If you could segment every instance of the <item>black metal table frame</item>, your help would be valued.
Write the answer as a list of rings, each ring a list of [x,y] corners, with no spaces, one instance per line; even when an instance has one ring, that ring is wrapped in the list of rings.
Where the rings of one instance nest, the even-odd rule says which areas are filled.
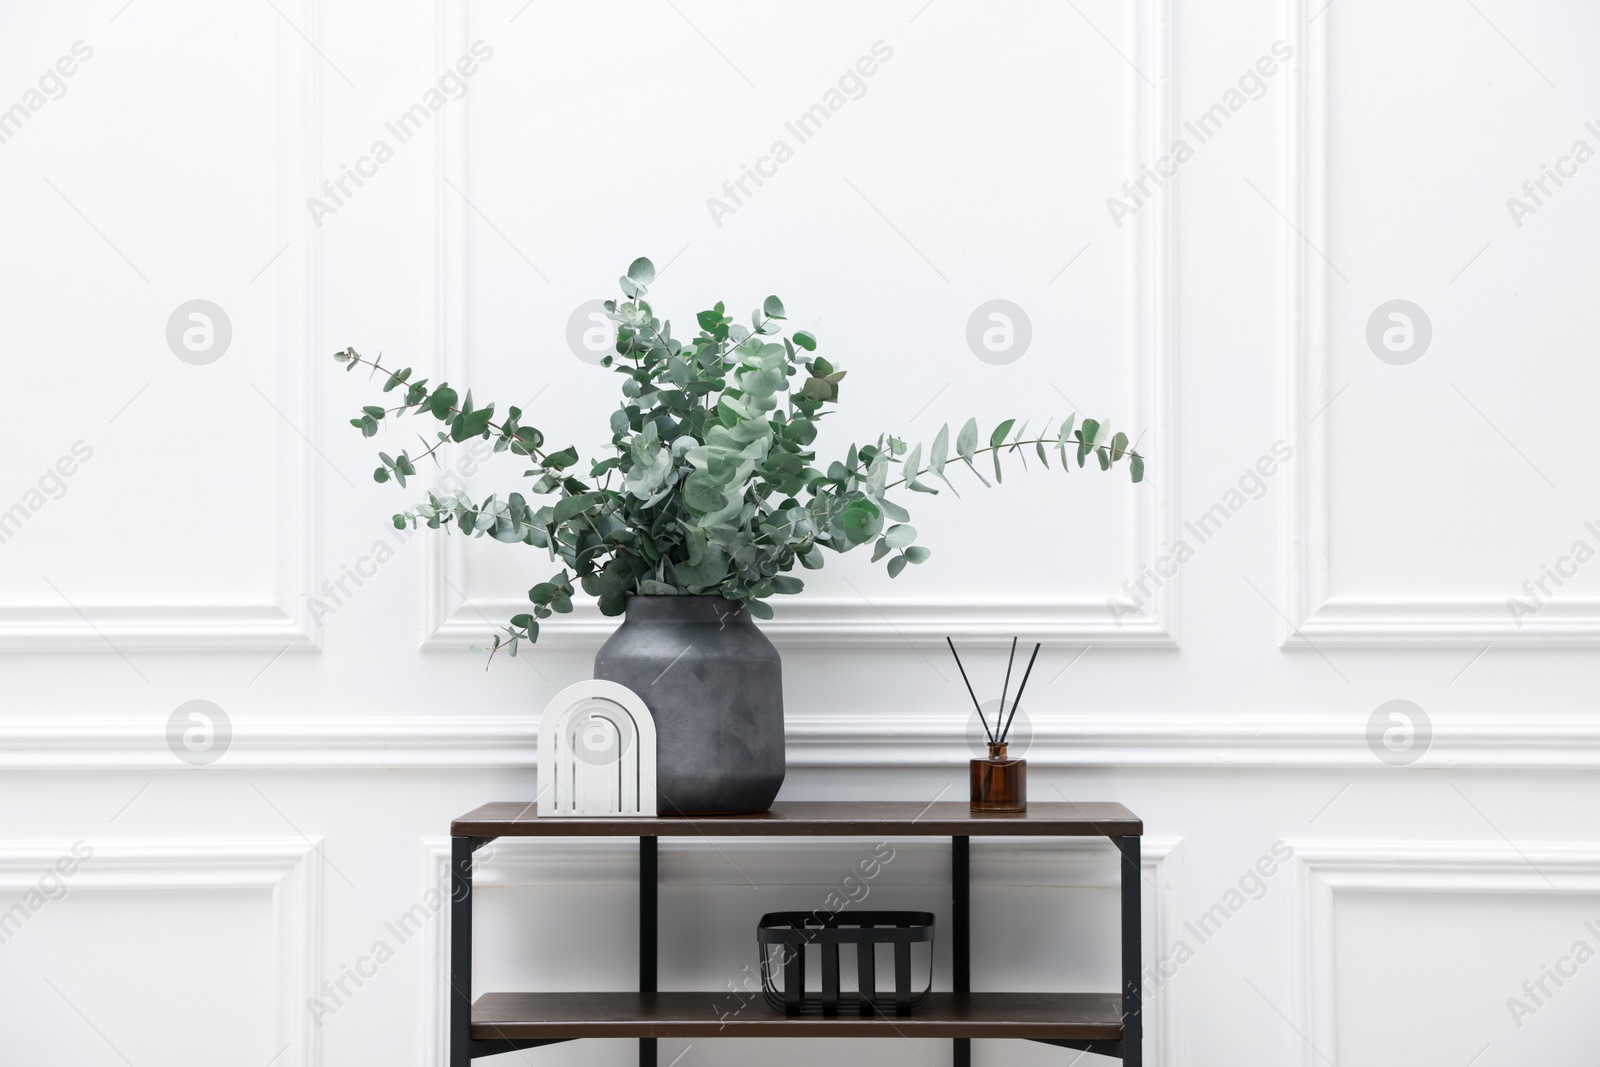
[[[452,838],[449,1055],[449,1067],[470,1067],[471,1059],[569,1041],[577,1038],[475,1038],[471,1036],[473,852],[496,839],[458,836]],[[1109,838],[1120,852],[1120,923],[1123,1038],[1111,1041],[1034,1038],[1041,1043],[1122,1059],[1124,1067],[1143,1067],[1142,1034],[1142,986],[1141,837],[1131,835]],[[658,836],[640,836],[639,923],[639,991],[658,992]],[[952,931],[954,992],[971,992],[970,955],[970,835],[952,837]],[[657,1038],[639,1038],[639,1067],[657,1067]],[[971,1038],[954,1038],[954,1067],[971,1067]]]

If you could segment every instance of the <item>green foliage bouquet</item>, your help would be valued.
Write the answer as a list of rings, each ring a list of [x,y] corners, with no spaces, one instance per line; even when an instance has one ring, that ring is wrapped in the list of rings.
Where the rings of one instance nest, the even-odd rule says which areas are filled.
[[[886,558],[890,577],[930,557],[892,492],[938,492],[923,479],[931,476],[955,491],[946,474],[958,463],[988,487],[975,461],[988,453],[996,482],[1002,479],[1002,456],[1032,450],[1047,468],[1053,451],[1065,470],[1093,456],[1103,471],[1126,458],[1133,482],[1143,479],[1144,461],[1122,432],[1111,434],[1106,422],[1070,416],[1029,436],[1026,426],[1004,419],[985,438],[970,418],[953,437],[945,425],[926,449],[885,434],[820,467],[813,449],[820,421],[838,401],[845,372],[815,353],[818,341],[805,330],[783,337],[784,305],[772,295],[744,327],[727,315],[722,302],[697,314],[698,333],[681,341],[643,299],[656,271],[643,257],[619,280],[625,299],[603,305],[616,326],[615,352],[601,361],[621,376],[621,400],[609,417],[614,454],[590,462],[586,480],[578,475],[579,455],[573,447],[553,449],[515,406],[496,422],[494,404],[479,406],[447,384],[413,380],[411,368],[391,369],[348,348],[333,357],[351,370],[363,365],[385,375],[384,393],[401,393],[397,404],[367,406],[351,423],[371,438],[388,418],[424,413],[445,424],[417,456],[381,453],[375,480],[405,485],[419,462],[450,442],[492,438],[494,450],[529,458],[527,491],[473,501],[464,492],[438,493],[392,519],[397,528],[422,524],[544,549],[563,567],[528,591],[533,610],[514,616],[489,651],[537,640],[540,619],[571,610],[575,578],[606,615],[620,615],[630,595],[713,594],[744,604],[758,618],[772,618],[768,596],[802,591],[794,566],[815,570],[824,564],[823,549],[842,553],[871,543],[874,561]]]

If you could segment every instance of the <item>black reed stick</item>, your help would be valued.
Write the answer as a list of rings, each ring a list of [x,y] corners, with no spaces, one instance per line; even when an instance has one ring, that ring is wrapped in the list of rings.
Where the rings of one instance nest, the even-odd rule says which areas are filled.
[[[977,700],[955,648],[951,639],[947,635],[947,643],[957,664],[975,707],[979,715],[987,737],[990,742],[994,743],[994,736],[984,715],[981,705]]]
[[[1008,666],[1001,696],[997,712],[997,728],[1000,724],[1000,720],[1005,711],[1005,702],[1014,660],[1014,656],[1018,639],[1014,636],[1008,661]]]
[[[1035,648],[1031,656],[1015,697],[1011,711],[1000,734],[999,743],[1005,744],[1015,715],[1033,666],[1041,647],[1041,643],[1036,642]]]

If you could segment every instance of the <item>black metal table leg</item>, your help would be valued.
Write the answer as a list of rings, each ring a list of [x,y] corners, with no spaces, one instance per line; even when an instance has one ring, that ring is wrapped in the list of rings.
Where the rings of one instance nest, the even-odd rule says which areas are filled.
[[[970,983],[970,837],[956,835],[952,840],[952,886],[953,900],[952,915],[953,991],[960,993],[971,992]],[[971,1067],[971,1039],[957,1037],[953,1042],[953,1067]]]
[[[1119,841],[1121,856],[1121,927],[1123,1022],[1122,1059],[1124,1067],[1142,1067],[1142,984],[1141,837],[1124,835]]]
[[[472,1059],[565,1042],[568,1038],[508,1038],[503,1036],[474,1039],[471,1034],[472,996],[472,910],[474,853],[495,838],[453,836],[451,852],[451,894],[449,1028],[449,1067],[470,1067]]]
[[[470,1027],[472,948],[472,868],[473,842],[470,837],[452,837],[451,858],[451,912],[449,1061],[450,1067],[470,1067],[471,1055]]]
[[[654,836],[642,836],[640,842],[639,929],[639,988],[641,992],[656,992],[658,965],[658,839]],[[640,1038],[639,1043],[639,1067],[657,1067],[657,1038]]]

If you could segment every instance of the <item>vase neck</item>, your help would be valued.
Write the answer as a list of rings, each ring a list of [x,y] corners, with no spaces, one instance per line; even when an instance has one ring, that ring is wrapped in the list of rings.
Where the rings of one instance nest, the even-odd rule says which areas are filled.
[[[1007,743],[988,742],[989,760],[1007,760]]]
[[[629,622],[663,621],[736,624],[750,621],[748,610],[738,603],[719,596],[697,595],[632,595],[627,598],[626,617]]]

